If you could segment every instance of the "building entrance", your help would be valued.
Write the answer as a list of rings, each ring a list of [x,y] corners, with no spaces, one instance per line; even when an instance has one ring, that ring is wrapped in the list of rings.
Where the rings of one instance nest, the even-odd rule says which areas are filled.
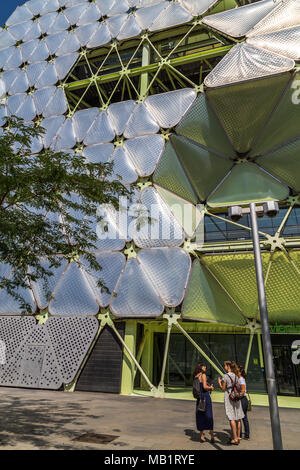
[[[219,375],[183,335],[175,333],[171,334],[165,381],[166,386],[175,387],[191,387],[193,379],[193,370],[196,362],[203,362],[207,364],[207,373],[218,390],[217,379]],[[249,334],[214,334],[196,333],[190,335],[193,339],[222,371],[225,360],[233,360],[240,365],[245,365],[249,341]],[[292,344],[295,339],[300,339],[300,335],[271,334],[278,395],[300,396],[300,366],[292,363]],[[264,374],[264,370],[261,366],[257,337],[255,336],[253,342],[249,362],[247,377],[247,388],[250,393],[266,393],[266,386]],[[166,337],[165,333],[155,333],[154,338],[154,356],[153,360],[154,370],[154,385],[159,383]]]
[[[167,386],[191,387],[193,380],[193,372],[195,363],[204,361],[207,365],[207,372],[214,384],[216,389],[218,389],[218,377],[219,375],[193,346],[183,335],[175,333],[171,335],[165,380]],[[196,333],[190,335],[193,339],[222,371],[225,360],[234,360],[240,365],[245,365],[249,341],[249,335],[243,334],[234,335],[230,334],[202,334]],[[258,343],[256,336],[253,341],[248,370],[247,383],[248,390],[257,393],[264,393],[266,389],[265,381],[262,369],[260,364]],[[154,384],[158,384],[160,377],[163,354],[166,335],[162,333],[156,333],[154,336]]]

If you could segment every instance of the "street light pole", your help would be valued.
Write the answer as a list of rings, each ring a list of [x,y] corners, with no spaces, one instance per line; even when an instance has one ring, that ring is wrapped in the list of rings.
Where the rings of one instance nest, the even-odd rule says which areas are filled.
[[[278,407],[275,375],[273,359],[273,354],[271,340],[268,317],[264,280],[258,229],[256,209],[256,203],[250,203],[250,210],[255,261],[258,294],[262,332],[263,346],[265,362],[265,369],[269,402],[269,406],[272,432],[274,450],[282,450],[282,440]]]

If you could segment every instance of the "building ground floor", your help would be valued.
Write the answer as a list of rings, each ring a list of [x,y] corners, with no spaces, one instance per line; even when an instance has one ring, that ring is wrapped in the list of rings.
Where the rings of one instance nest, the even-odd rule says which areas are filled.
[[[249,329],[223,325],[186,322],[179,321],[170,326],[166,321],[137,321],[115,322],[119,338],[108,325],[103,329],[79,375],[74,390],[143,395],[152,395],[160,397],[189,398],[192,386],[194,365],[200,361],[206,363],[208,374],[215,385],[214,399],[218,401],[223,399],[218,393],[217,379],[223,372],[223,364],[225,360],[233,360],[247,368],[247,385],[249,393],[256,396],[257,404],[267,404],[266,387],[262,341],[260,329],[254,325]],[[288,404],[293,398],[300,397],[300,365],[294,364],[292,360],[294,342],[300,339],[300,334],[271,333],[278,394],[282,398],[282,403]]]
[[[198,362],[204,362],[207,366],[207,372],[215,386],[214,399],[222,402],[222,394],[218,394],[218,377],[224,375],[223,362],[232,359],[247,370],[247,390],[261,401],[257,404],[266,404],[266,384],[264,370],[264,359],[261,332],[259,323],[249,323],[244,327],[221,324],[186,321],[181,320],[180,315],[174,312],[167,312],[160,320],[114,320],[107,312],[96,317],[63,319],[51,317],[47,319],[39,318],[39,324],[34,317],[1,317],[0,326],[0,338],[5,348],[5,360],[0,366],[0,386],[35,389],[44,389],[71,392],[77,391],[90,392],[100,392],[127,395],[149,395],[156,398],[175,397],[191,398],[194,366]],[[300,335],[289,331],[286,326],[282,331],[278,326],[271,325],[271,333],[278,394],[288,407],[289,400],[294,403],[300,398],[300,366],[295,359],[295,352],[299,360]]]

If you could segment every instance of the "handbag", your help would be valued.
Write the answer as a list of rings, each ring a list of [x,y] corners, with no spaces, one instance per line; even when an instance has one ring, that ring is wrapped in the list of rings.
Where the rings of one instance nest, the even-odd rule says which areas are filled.
[[[199,397],[199,402],[197,408],[199,412],[205,412],[206,408],[206,403],[205,399],[202,398],[202,394],[200,398]]]
[[[247,395],[248,395],[248,405],[247,412],[253,411],[252,410],[252,404],[249,392]]]
[[[229,374],[227,374],[230,379],[232,384],[231,389],[231,390],[229,393],[229,399],[234,402],[236,402],[242,399],[241,387],[238,381],[238,379],[236,375],[234,382],[233,380]]]
[[[193,396],[198,400],[197,409],[200,412],[205,412],[206,408],[206,402],[204,398],[203,400],[202,389],[202,388],[198,378],[195,378],[193,384]]]

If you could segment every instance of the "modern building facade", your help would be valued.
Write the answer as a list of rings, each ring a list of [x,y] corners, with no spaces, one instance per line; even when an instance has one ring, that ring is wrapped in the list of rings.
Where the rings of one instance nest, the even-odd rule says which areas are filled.
[[[292,344],[300,338],[300,174],[299,170],[300,126],[300,0],[262,0],[258,2],[226,0],[31,0],[15,10],[0,33],[0,57],[1,121],[4,126],[6,116],[14,114],[29,122],[42,124],[46,131],[43,140],[33,142],[32,153],[48,148],[83,154],[90,162],[113,162],[115,178],[134,188],[133,201],[123,201],[119,213],[110,207],[98,208],[104,222],[94,227],[98,234],[97,257],[103,268],[102,275],[109,292],[98,289],[94,277],[80,262],[66,262],[51,277],[52,301],[47,301],[38,282],[23,293],[33,307],[34,315],[21,316],[18,304],[4,292],[0,290],[0,339],[5,343],[6,363],[0,366],[0,384],[5,386],[132,393],[134,388],[150,390],[154,396],[163,396],[165,387],[191,387],[194,362],[202,359],[207,362],[213,379],[222,373],[223,360],[232,359],[247,366],[249,391],[265,392],[264,367],[251,231],[248,215],[234,223],[228,216],[228,208],[234,205],[246,206],[251,202],[280,201],[280,211],[276,218],[259,218],[263,264],[279,394],[300,396],[300,366],[292,362]],[[1,275],[9,275],[9,267],[1,265]]]

